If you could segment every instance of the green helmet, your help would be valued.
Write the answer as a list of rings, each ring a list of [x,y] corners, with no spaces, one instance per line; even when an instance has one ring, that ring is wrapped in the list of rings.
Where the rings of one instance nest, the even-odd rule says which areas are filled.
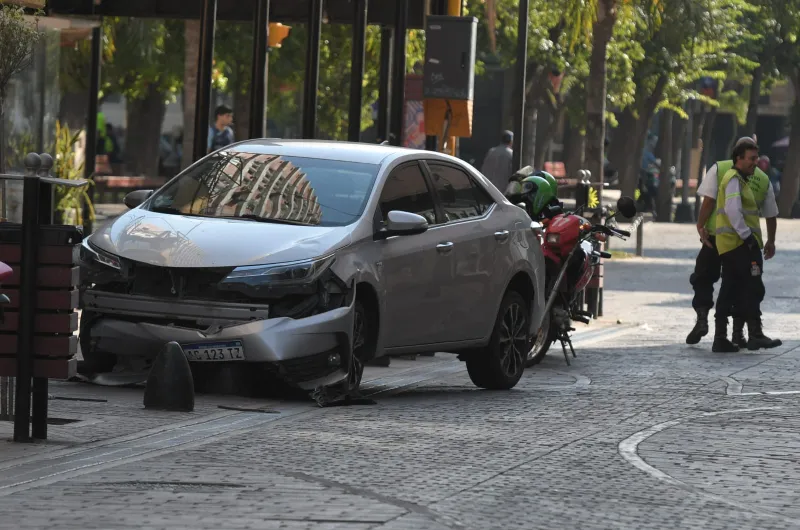
[[[557,193],[558,184],[555,178],[549,172],[543,171],[539,171],[533,175],[535,176],[539,176],[544,178],[548,181],[551,186],[554,193]]]
[[[532,213],[538,216],[545,207],[549,204],[552,199],[556,197],[556,191],[549,181],[544,176],[534,175],[523,179],[522,184],[522,193],[530,197]]]

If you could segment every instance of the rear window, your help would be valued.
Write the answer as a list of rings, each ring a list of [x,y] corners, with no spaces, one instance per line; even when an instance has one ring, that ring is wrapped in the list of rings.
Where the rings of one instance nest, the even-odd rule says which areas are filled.
[[[379,169],[379,165],[300,157],[239,152],[231,150],[217,153],[205,159],[170,182],[155,194],[149,205],[150,210],[173,214],[223,218],[254,217],[317,226],[343,226],[355,222],[362,214]]]

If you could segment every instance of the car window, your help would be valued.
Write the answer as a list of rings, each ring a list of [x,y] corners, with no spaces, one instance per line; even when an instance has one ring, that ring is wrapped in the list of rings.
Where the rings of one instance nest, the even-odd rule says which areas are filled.
[[[382,191],[379,206],[383,221],[387,220],[388,212],[395,210],[404,211],[417,214],[426,218],[430,224],[434,224],[436,220],[433,198],[423,174],[418,164],[411,164],[395,169],[387,179]]]
[[[363,212],[379,169],[379,165],[325,159],[252,153],[231,149],[214,154],[188,169],[156,193],[147,208],[169,214],[231,218],[256,217],[269,221],[325,226],[342,226],[355,222]]]
[[[494,202],[485,190],[478,186],[467,173],[453,166],[432,162],[428,162],[435,189],[448,222],[483,215]]]

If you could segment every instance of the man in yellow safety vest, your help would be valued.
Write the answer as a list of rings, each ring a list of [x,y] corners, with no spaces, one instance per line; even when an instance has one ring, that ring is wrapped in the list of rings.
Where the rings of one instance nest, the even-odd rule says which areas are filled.
[[[712,348],[713,352],[735,352],[740,349],[727,338],[728,317],[741,318],[747,322],[750,336],[747,348],[775,347],[774,341],[765,336],[762,331],[760,305],[765,293],[762,277],[763,269],[762,251],[764,247],[760,224],[759,205],[755,194],[748,181],[753,175],[758,159],[758,146],[753,143],[744,142],[735,147],[733,153],[733,167],[724,174],[719,183],[716,204],[716,245],[722,264],[722,283],[717,301],[715,319],[716,329]],[[773,249],[767,252],[769,258],[774,254],[774,226],[768,237]]]
[[[697,314],[697,322],[686,338],[687,344],[697,344],[708,332],[708,314],[714,305],[713,298],[714,284],[720,279],[721,261],[715,243],[716,222],[714,212],[720,181],[734,165],[733,160],[724,160],[716,163],[710,168],[697,190],[699,200],[701,196],[703,201],[698,220],[697,227],[702,244],[690,282],[694,290],[692,304]],[[765,245],[765,258],[770,259],[775,253],[774,236],[776,230],[778,210],[773,187],[767,175],[756,166],[753,173],[747,180],[747,185],[753,192],[761,214],[766,218],[769,237]],[[767,348],[779,346],[782,341],[767,339],[759,329],[750,330],[750,341],[744,338],[744,318],[734,318],[732,340],[739,348],[748,346],[752,349]],[[734,149],[747,145],[757,149],[756,138],[743,137],[736,142]]]

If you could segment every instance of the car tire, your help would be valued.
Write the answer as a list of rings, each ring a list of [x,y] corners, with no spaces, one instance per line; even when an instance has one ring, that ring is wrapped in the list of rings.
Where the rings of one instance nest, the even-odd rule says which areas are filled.
[[[101,317],[95,313],[83,310],[81,316],[79,334],[79,343],[83,360],[78,366],[78,373],[85,375],[91,375],[99,373],[107,373],[112,372],[117,361],[116,356],[108,353],[97,351],[92,343],[91,336],[91,328]]]
[[[373,359],[376,353],[377,341],[377,320],[374,312],[369,312],[362,300],[356,299],[354,307],[353,352],[352,364],[349,370],[348,385],[348,390],[357,390],[360,385],[363,374],[365,363]]]
[[[527,358],[526,369],[538,364],[542,361],[555,339],[555,333],[551,323],[551,317],[549,311],[543,318],[539,333],[534,337],[532,346]]]
[[[516,386],[524,371],[530,344],[528,328],[530,318],[528,302],[517,291],[507,291],[500,306],[493,331],[488,345],[480,351],[474,353],[466,359],[467,370],[471,380],[476,386],[491,390],[507,390]]]

